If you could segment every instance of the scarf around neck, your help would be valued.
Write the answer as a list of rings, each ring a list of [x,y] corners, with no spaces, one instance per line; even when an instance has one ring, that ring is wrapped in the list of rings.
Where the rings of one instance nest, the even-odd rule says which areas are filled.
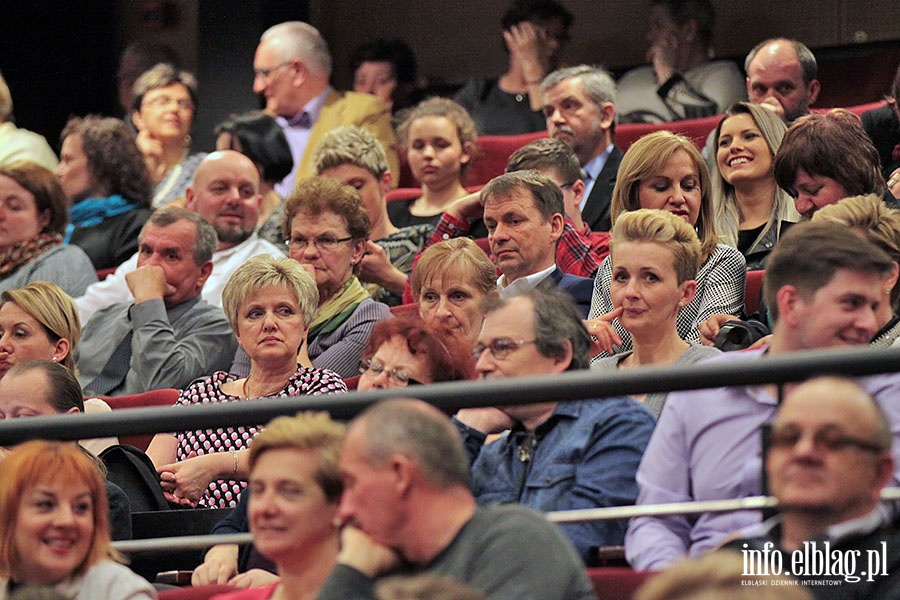
[[[6,278],[41,254],[62,243],[62,236],[57,233],[42,233],[35,238],[14,244],[0,251],[0,279]]]
[[[308,339],[313,340],[316,336],[334,331],[353,313],[361,302],[370,296],[354,274],[344,285],[340,292],[318,308],[317,315],[310,325]]]
[[[88,198],[77,203],[69,210],[70,222],[67,228],[63,243],[68,243],[75,228],[82,227],[90,227],[101,223],[107,219],[130,211],[139,207],[137,202],[125,199],[120,194],[102,198]]]

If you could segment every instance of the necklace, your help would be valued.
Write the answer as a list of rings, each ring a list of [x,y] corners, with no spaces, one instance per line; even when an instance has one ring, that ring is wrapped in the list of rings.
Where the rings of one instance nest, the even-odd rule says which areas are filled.
[[[287,381],[284,385],[280,385],[275,389],[271,391],[266,391],[264,388],[262,393],[258,393],[251,395],[249,382],[251,377],[249,375],[242,384],[242,388],[243,396],[247,398],[265,397],[282,391],[287,383]]]

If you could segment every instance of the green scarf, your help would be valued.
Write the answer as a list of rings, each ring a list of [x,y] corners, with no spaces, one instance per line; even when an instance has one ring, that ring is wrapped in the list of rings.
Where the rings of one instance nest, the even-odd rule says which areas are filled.
[[[321,334],[325,334],[335,331],[352,314],[363,300],[370,297],[369,293],[363,287],[356,276],[352,276],[344,285],[340,293],[333,297],[323,305],[319,306],[316,317],[310,325],[308,339],[312,340]]]

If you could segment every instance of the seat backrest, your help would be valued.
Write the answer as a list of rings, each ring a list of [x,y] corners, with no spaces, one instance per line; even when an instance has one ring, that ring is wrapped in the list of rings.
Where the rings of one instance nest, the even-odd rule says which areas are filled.
[[[133,408],[160,406],[173,406],[178,399],[180,391],[172,388],[164,388],[137,394],[102,398],[113,410]],[[145,452],[153,436],[153,434],[146,435],[131,435],[119,436],[120,443],[134,446]]]
[[[723,115],[714,115],[709,117],[656,124],[632,123],[617,125],[615,131],[615,140],[618,146],[624,151],[639,138],[649,133],[662,130],[666,130],[689,137],[698,149],[702,151],[709,133],[715,129]]]
[[[595,590],[597,598],[604,600],[631,600],[639,587],[655,573],[650,571],[635,571],[628,567],[598,567],[587,569],[587,573]]]
[[[158,594],[159,600],[206,600],[217,595],[236,591],[239,589],[230,585],[213,584],[200,586],[190,586],[179,588],[160,590]]]
[[[746,272],[745,295],[744,301],[745,307],[745,313],[750,316],[757,311],[764,278],[765,270],[752,270]]]
[[[464,177],[464,186],[483,185],[495,177],[505,172],[507,162],[511,154],[520,148],[535,140],[548,137],[547,130],[533,133],[501,136],[482,136],[477,139],[477,148]]]

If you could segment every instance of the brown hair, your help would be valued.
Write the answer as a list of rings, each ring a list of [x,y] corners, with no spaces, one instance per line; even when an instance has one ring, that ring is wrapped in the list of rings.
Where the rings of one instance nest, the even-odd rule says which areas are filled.
[[[7,176],[28,191],[34,198],[36,209],[39,216],[45,212],[49,212],[48,224],[44,228],[41,233],[50,233],[63,234],[68,223],[68,200],[57,178],[52,172],[37,164],[25,161],[20,161],[11,165],[0,167],[0,176]]]
[[[417,300],[424,286],[438,273],[445,274],[449,272],[460,274],[462,279],[471,282],[484,296],[496,291],[497,270],[487,255],[475,242],[468,238],[453,238],[433,244],[424,250],[412,271],[410,281],[413,298]]]
[[[300,180],[287,197],[282,225],[282,232],[285,239],[290,239],[292,222],[297,213],[302,213],[317,216],[330,211],[344,219],[350,236],[355,240],[364,240],[368,238],[370,223],[368,215],[356,190],[331,178],[316,176]]]

